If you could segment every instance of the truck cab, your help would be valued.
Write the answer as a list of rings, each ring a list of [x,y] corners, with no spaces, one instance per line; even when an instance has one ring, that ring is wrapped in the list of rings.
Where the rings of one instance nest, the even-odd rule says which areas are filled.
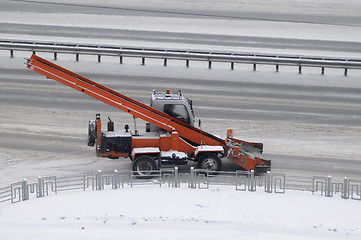
[[[195,119],[192,104],[192,100],[184,97],[181,91],[177,93],[172,93],[168,88],[166,92],[156,92],[154,89],[150,102],[150,106],[175,118],[189,125],[194,126]],[[147,132],[156,132],[160,130],[160,128],[152,124],[147,124]]]

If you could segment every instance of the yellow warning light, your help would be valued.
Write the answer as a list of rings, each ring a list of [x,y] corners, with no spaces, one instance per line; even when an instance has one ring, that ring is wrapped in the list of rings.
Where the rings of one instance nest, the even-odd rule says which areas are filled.
[[[167,89],[166,92],[166,94],[170,94],[170,89]]]

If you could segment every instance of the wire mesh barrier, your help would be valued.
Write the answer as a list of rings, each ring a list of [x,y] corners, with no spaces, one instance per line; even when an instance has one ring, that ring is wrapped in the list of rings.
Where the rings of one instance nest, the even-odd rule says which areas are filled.
[[[59,177],[54,176],[44,177],[38,177],[38,181],[33,183],[29,183],[25,180],[14,183],[7,187],[0,188],[0,203],[5,202],[9,202],[14,203],[28,200],[35,197],[39,198],[65,191],[78,190],[82,191],[91,190],[96,190],[100,191],[108,188],[115,189],[121,189],[127,186],[130,187],[154,185],[161,187],[181,188],[181,186],[196,189],[208,189],[212,186],[230,186],[239,191],[263,191],[267,193],[277,193],[284,194],[288,190],[295,190],[310,191],[314,195],[318,195],[328,197],[333,197],[336,192],[344,199],[361,200],[361,180],[344,178],[343,180],[335,180],[328,176],[313,176],[312,179],[300,176],[288,176],[285,174],[268,172],[265,174],[257,174],[253,171],[234,171],[236,172],[224,171],[210,172],[192,167],[188,173],[179,173],[178,167],[149,171],[120,171],[116,170],[109,172],[103,172],[99,170],[95,172]]]
[[[40,52],[49,52],[54,54],[54,60],[58,59],[58,53],[73,54],[78,62],[80,54],[87,55],[97,55],[98,62],[101,62],[101,56],[112,56],[119,57],[120,64],[123,64],[123,57],[137,58],[141,58],[141,64],[145,66],[146,58],[158,59],[162,59],[164,67],[168,65],[168,60],[180,60],[185,61],[187,67],[190,67],[189,61],[201,61],[208,62],[208,68],[211,69],[213,62],[218,62],[229,63],[232,70],[235,70],[235,63],[249,64],[253,64],[253,71],[257,71],[257,64],[268,65],[276,65],[275,71],[280,72],[280,65],[287,66],[296,66],[300,75],[303,67],[316,67],[321,68],[321,74],[325,75],[325,68],[335,68],[344,69],[344,75],[347,76],[349,69],[361,69],[361,59],[320,57],[310,56],[281,55],[259,54],[255,53],[229,52],[193,50],[165,49],[157,48],[125,47],[110,45],[97,45],[74,43],[52,42],[37,42],[24,40],[22,41],[18,40],[0,39],[0,49],[10,51],[10,57],[14,57],[14,51],[32,51],[33,53]]]

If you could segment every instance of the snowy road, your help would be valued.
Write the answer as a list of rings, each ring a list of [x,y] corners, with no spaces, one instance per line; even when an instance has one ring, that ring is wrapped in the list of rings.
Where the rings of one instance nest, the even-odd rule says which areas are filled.
[[[22,35],[26,36],[30,35],[43,37],[46,31],[46,38],[62,37],[87,39],[88,42],[91,39],[103,39],[116,41],[120,39],[130,41],[139,41],[151,43],[156,43],[160,46],[166,46],[170,44],[185,44],[191,46],[198,45],[207,46],[208,49],[212,49],[215,47],[223,47],[232,48],[242,46],[250,49],[254,48],[261,49],[282,49],[287,48],[294,51],[306,49],[320,51],[331,51],[347,53],[361,53],[361,42],[355,42],[324,40],[300,39],[294,39],[271,37],[245,36],[227,36],[213,33],[211,34],[189,33],[179,32],[157,31],[118,29],[109,29],[89,27],[56,26],[52,25],[46,26],[39,24],[0,23],[1,33],[7,34],[8,33]]]
[[[107,1],[106,5],[100,4],[96,1],[49,1],[14,1],[4,0],[1,4],[0,13],[0,37],[72,41],[76,39],[80,42],[91,42],[127,45],[192,48],[251,51],[270,51],[275,53],[288,52],[297,54],[301,53],[326,54],[330,52],[336,52],[338,56],[360,56],[361,46],[360,38],[361,18],[359,13],[361,9],[361,4],[354,0],[345,1],[336,4],[318,3],[306,3],[293,6],[284,0],[268,1],[264,4],[262,0],[245,3],[241,1],[233,1],[226,3],[216,3],[212,1],[197,1],[197,4],[177,1],[162,1],[158,4],[153,1],[139,1],[135,2],[123,1]]]
[[[354,143],[361,140],[359,132],[361,123],[360,88],[358,77],[326,76],[311,73],[300,75],[293,71],[276,74],[267,69],[255,73],[247,69],[232,71],[222,67],[213,70],[197,67],[187,69],[175,61],[174,66],[164,67],[156,61],[145,66],[134,64],[117,65],[117,58],[110,58],[104,63],[96,63],[94,57],[85,57],[84,61],[75,63],[72,56],[62,55],[69,60],[59,60],[57,63],[130,96],[147,103],[152,89],[162,90],[167,87],[175,90],[183,89],[184,94],[193,99],[195,112],[198,118],[202,119],[204,129],[225,138],[226,127],[234,128],[237,136],[246,140],[263,142],[265,146],[265,157],[273,160],[273,171],[312,175],[323,174],[341,176],[357,176],[361,175],[360,164],[361,154]],[[63,174],[79,171],[89,171],[99,168],[110,170],[114,168],[130,168],[129,160],[118,160],[96,159],[93,149],[86,147],[87,121],[94,118],[95,113],[100,112],[104,117],[110,116],[119,128],[132,123],[132,118],[108,106],[34,73],[26,69],[21,57],[9,59],[4,52],[1,62],[10,68],[1,68],[0,91],[2,113],[0,126],[2,130],[0,141],[4,162],[2,171],[21,176],[28,176],[49,174]],[[353,83],[353,88],[344,86],[342,81]],[[229,169],[235,168],[233,164],[227,163],[224,168]],[[32,171],[25,172],[29,164]],[[273,83],[267,83],[271,77]],[[30,165],[34,162],[38,163],[34,166]]]
[[[259,66],[257,72],[253,72],[250,65],[236,65],[236,70],[232,71],[224,64],[214,64],[213,69],[208,71],[205,63],[191,63],[191,68],[186,68],[184,62],[170,61],[168,67],[163,67],[161,61],[149,60],[146,66],[140,66],[140,59],[125,59],[123,65],[119,65],[117,58],[104,58],[100,65],[94,57],[81,56],[80,62],[74,62],[74,56],[59,55],[58,64],[146,103],[153,89],[162,90],[169,88],[175,91],[181,88],[185,95],[193,99],[196,116],[202,120],[204,129],[225,138],[226,128],[233,128],[238,137],[245,140],[263,142],[265,146],[265,157],[273,160],[273,171],[291,174],[347,176],[359,178],[361,174],[361,152],[358,147],[361,140],[361,72],[349,71],[349,77],[344,77],[342,70],[326,70],[326,76],[320,76],[320,69],[305,69],[301,76],[293,67],[281,67],[279,73],[275,73],[273,66]],[[1,1],[0,37],[7,38],[58,41],[165,47],[215,49],[229,50],[359,57],[361,53],[359,4],[355,0],[353,7],[343,6],[344,11],[337,11],[337,6],[329,7],[324,15],[307,5],[308,15],[290,8],[286,12],[276,11],[276,5],[266,13],[255,12],[245,7],[242,12],[234,10],[232,5],[224,7],[211,6],[206,10],[202,8],[203,1],[191,9],[182,3],[172,10],[172,1],[168,1],[158,10],[144,2],[140,5],[111,0],[108,7],[98,7],[96,1],[90,1],[91,6],[79,6],[77,1],[65,1],[61,4],[39,3],[42,1]],[[59,175],[100,169],[109,170],[117,168],[130,169],[130,160],[112,160],[95,158],[94,149],[86,147],[87,123],[99,111],[105,119],[109,115],[119,128],[132,123],[131,117],[90,98],[27,70],[22,59],[31,54],[15,52],[15,58],[9,59],[7,51],[0,51],[0,58],[0,173],[0,186],[25,178],[31,179],[41,175]],[[225,169],[234,169],[234,165],[226,162]],[[51,60],[52,54],[39,54]]]

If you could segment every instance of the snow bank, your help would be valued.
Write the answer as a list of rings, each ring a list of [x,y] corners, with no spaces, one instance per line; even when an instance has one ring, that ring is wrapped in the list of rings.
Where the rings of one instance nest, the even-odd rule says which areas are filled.
[[[345,200],[338,197],[329,198],[313,195],[309,192],[289,191],[285,194],[269,194],[262,192],[241,192],[229,187],[213,187],[208,190],[199,190],[184,188],[175,189],[171,188],[151,186],[136,186],[138,187],[115,190],[76,192],[66,192],[40,199],[35,199],[15,204],[0,204],[0,234],[3,239],[34,239],[38,240],[63,239],[201,239],[316,239],[361,239],[361,216],[357,213],[361,211],[360,201]]]

